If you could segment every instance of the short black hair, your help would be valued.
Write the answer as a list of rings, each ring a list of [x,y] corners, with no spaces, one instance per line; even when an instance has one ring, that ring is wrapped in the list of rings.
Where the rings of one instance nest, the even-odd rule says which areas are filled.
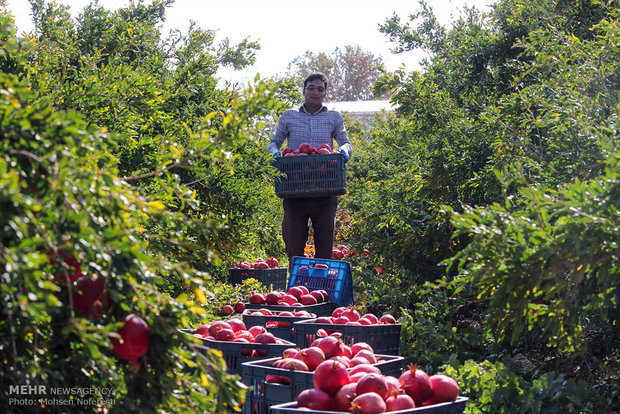
[[[325,86],[326,90],[327,89],[328,83],[328,79],[326,75],[324,73],[320,72],[316,72],[312,73],[305,79],[304,84],[304,90],[308,84],[313,81],[317,79],[319,79],[324,82]]]

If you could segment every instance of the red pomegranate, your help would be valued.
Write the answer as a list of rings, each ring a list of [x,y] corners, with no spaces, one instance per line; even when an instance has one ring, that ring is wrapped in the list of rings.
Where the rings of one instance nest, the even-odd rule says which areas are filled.
[[[340,343],[341,343],[340,339],[335,336],[330,335],[317,340],[316,346],[322,349],[327,359],[335,356],[340,355]]]
[[[336,393],[341,387],[350,382],[347,368],[343,363],[333,360],[326,360],[317,366],[314,372],[313,379],[314,386],[332,396],[336,394]]]
[[[386,412],[387,408],[386,404],[384,400],[379,394],[372,392],[369,392],[356,396],[351,403],[351,412],[358,414],[374,414]]]
[[[352,307],[347,307],[342,313],[342,315],[351,321],[356,321],[360,319],[360,315],[358,311],[354,308]]]
[[[431,375],[430,378],[432,392],[429,399],[431,404],[437,404],[443,402],[449,402],[457,399],[459,391],[458,383],[451,377],[441,374]]]
[[[147,351],[150,345],[150,336],[148,326],[144,320],[134,314],[129,314],[123,319],[124,323],[116,332],[120,335],[120,339],[113,337],[111,339],[113,350],[116,356],[122,359],[126,359],[131,360],[131,369],[138,369],[139,365],[137,359],[144,355]]]
[[[253,292],[250,297],[249,302],[252,304],[265,304],[265,298],[262,294],[254,292]]]
[[[373,349],[368,343],[364,342],[357,342],[353,344],[352,343],[351,348],[352,356],[355,356],[360,350],[365,349],[371,351],[374,355],[374,351]]]
[[[416,405],[420,405],[430,397],[432,390],[430,379],[427,373],[420,369],[418,369],[416,365],[410,364],[407,370],[406,370],[400,375],[399,380],[401,387],[408,395],[412,397]]]
[[[352,401],[357,396],[356,391],[357,383],[352,382],[347,384],[346,384],[340,388],[332,401],[333,405],[331,410],[334,411],[344,412],[348,412]]]
[[[61,267],[56,273],[53,279],[54,284],[60,281],[68,281],[69,283],[73,283],[83,276],[83,274],[79,263],[74,255],[61,247],[52,249],[47,252],[48,258],[50,263],[58,268]]]
[[[280,368],[288,370],[302,371],[306,372],[311,371],[305,362],[295,358],[284,358],[282,364],[281,362]]]
[[[87,317],[93,315],[101,315],[102,311],[102,303],[106,301],[109,306],[109,297],[104,293],[105,289],[105,277],[98,274],[91,276],[83,276],[78,279],[74,290],[72,294],[72,298],[75,309],[82,315]]]
[[[326,360],[323,350],[318,347],[310,347],[299,350],[295,356],[295,358],[300,360],[304,362],[307,366],[309,371],[314,371],[318,365]]]
[[[402,410],[411,409],[416,407],[414,400],[408,395],[402,391],[400,392],[395,392],[391,395],[385,400],[387,409],[387,411],[397,411]]]
[[[272,344],[277,342],[275,337],[272,333],[268,332],[264,332],[259,334],[255,337],[254,343],[262,343],[267,344],[271,343]]]
[[[368,373],[359,379],[356,389],[356,393],[359,395],[369,392],[375,392],[381,396],[381,398],[385,399],[388,391],[388,387],[387,383],[382,374],[372,373]]]
[[[331,397],[325,391],[314,388],[304,390],[298,395],[297,400],[297,408],[307,408],[312,410],[321,411],[328,411],[331,405]]]

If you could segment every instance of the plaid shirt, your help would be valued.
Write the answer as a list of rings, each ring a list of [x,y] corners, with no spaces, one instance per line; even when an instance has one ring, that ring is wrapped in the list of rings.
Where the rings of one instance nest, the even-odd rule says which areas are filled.
[[[352,146],[347,134],[342,115],[338,111],[328,110],[326,106],[322,106],[320,110],[313,115],[306,111],[303,105],[298,109],[290,109],[284,112],[280,118],[275,132],[272,137],[267,150],[271,153],[279,152],[285,140],[287,140],[287,146],[297,149],[303,143],[308,143],[318,148],[323,143],[329,144],[333,149],[334,145],[334,140],[338,145],[338,149],[344,149],[349,158],[352,153]]]

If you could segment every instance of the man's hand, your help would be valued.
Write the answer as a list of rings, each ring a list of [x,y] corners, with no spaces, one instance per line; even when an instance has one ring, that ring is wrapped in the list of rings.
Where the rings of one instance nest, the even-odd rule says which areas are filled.
[[[349,157],[345,150],[343,149],[339,149],[339,152],[343,154],[344,156],[345,164],[348,161]]]
[[[277,151],[273,153],[272,152],[272,157],[274,158],[282,156],[281,155],[281,153]]]

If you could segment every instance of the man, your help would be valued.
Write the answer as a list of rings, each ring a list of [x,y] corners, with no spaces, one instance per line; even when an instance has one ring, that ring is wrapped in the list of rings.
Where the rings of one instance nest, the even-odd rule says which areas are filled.
[[[269,152],[276,156],[280,156],[280,149],[286,139],[287,146],[297,149],[301,143],[308,143],[318,148],[322,144],[327,144],[334,148],[334,140],[347,162],[352,153],[352,146],[347,134],[342,115],[336,111],[329,110],[322,104],[327,94],[328,80],[324,73],[317,72],[309,75],[304,82],[303,90],[304,104],[298,109],[288,109],[280,118],[275,132],[268,147]],[[282,226],[282,232],[290,267],[293,256],[303,256],[309,233],[308,221],[311,221],[313,230],[315,247],[315,257],[320,258],[331,259],[333,246],[335,217],[337,206],[337,196],[328,197],[288,198],[283,199],[284,216]]]

